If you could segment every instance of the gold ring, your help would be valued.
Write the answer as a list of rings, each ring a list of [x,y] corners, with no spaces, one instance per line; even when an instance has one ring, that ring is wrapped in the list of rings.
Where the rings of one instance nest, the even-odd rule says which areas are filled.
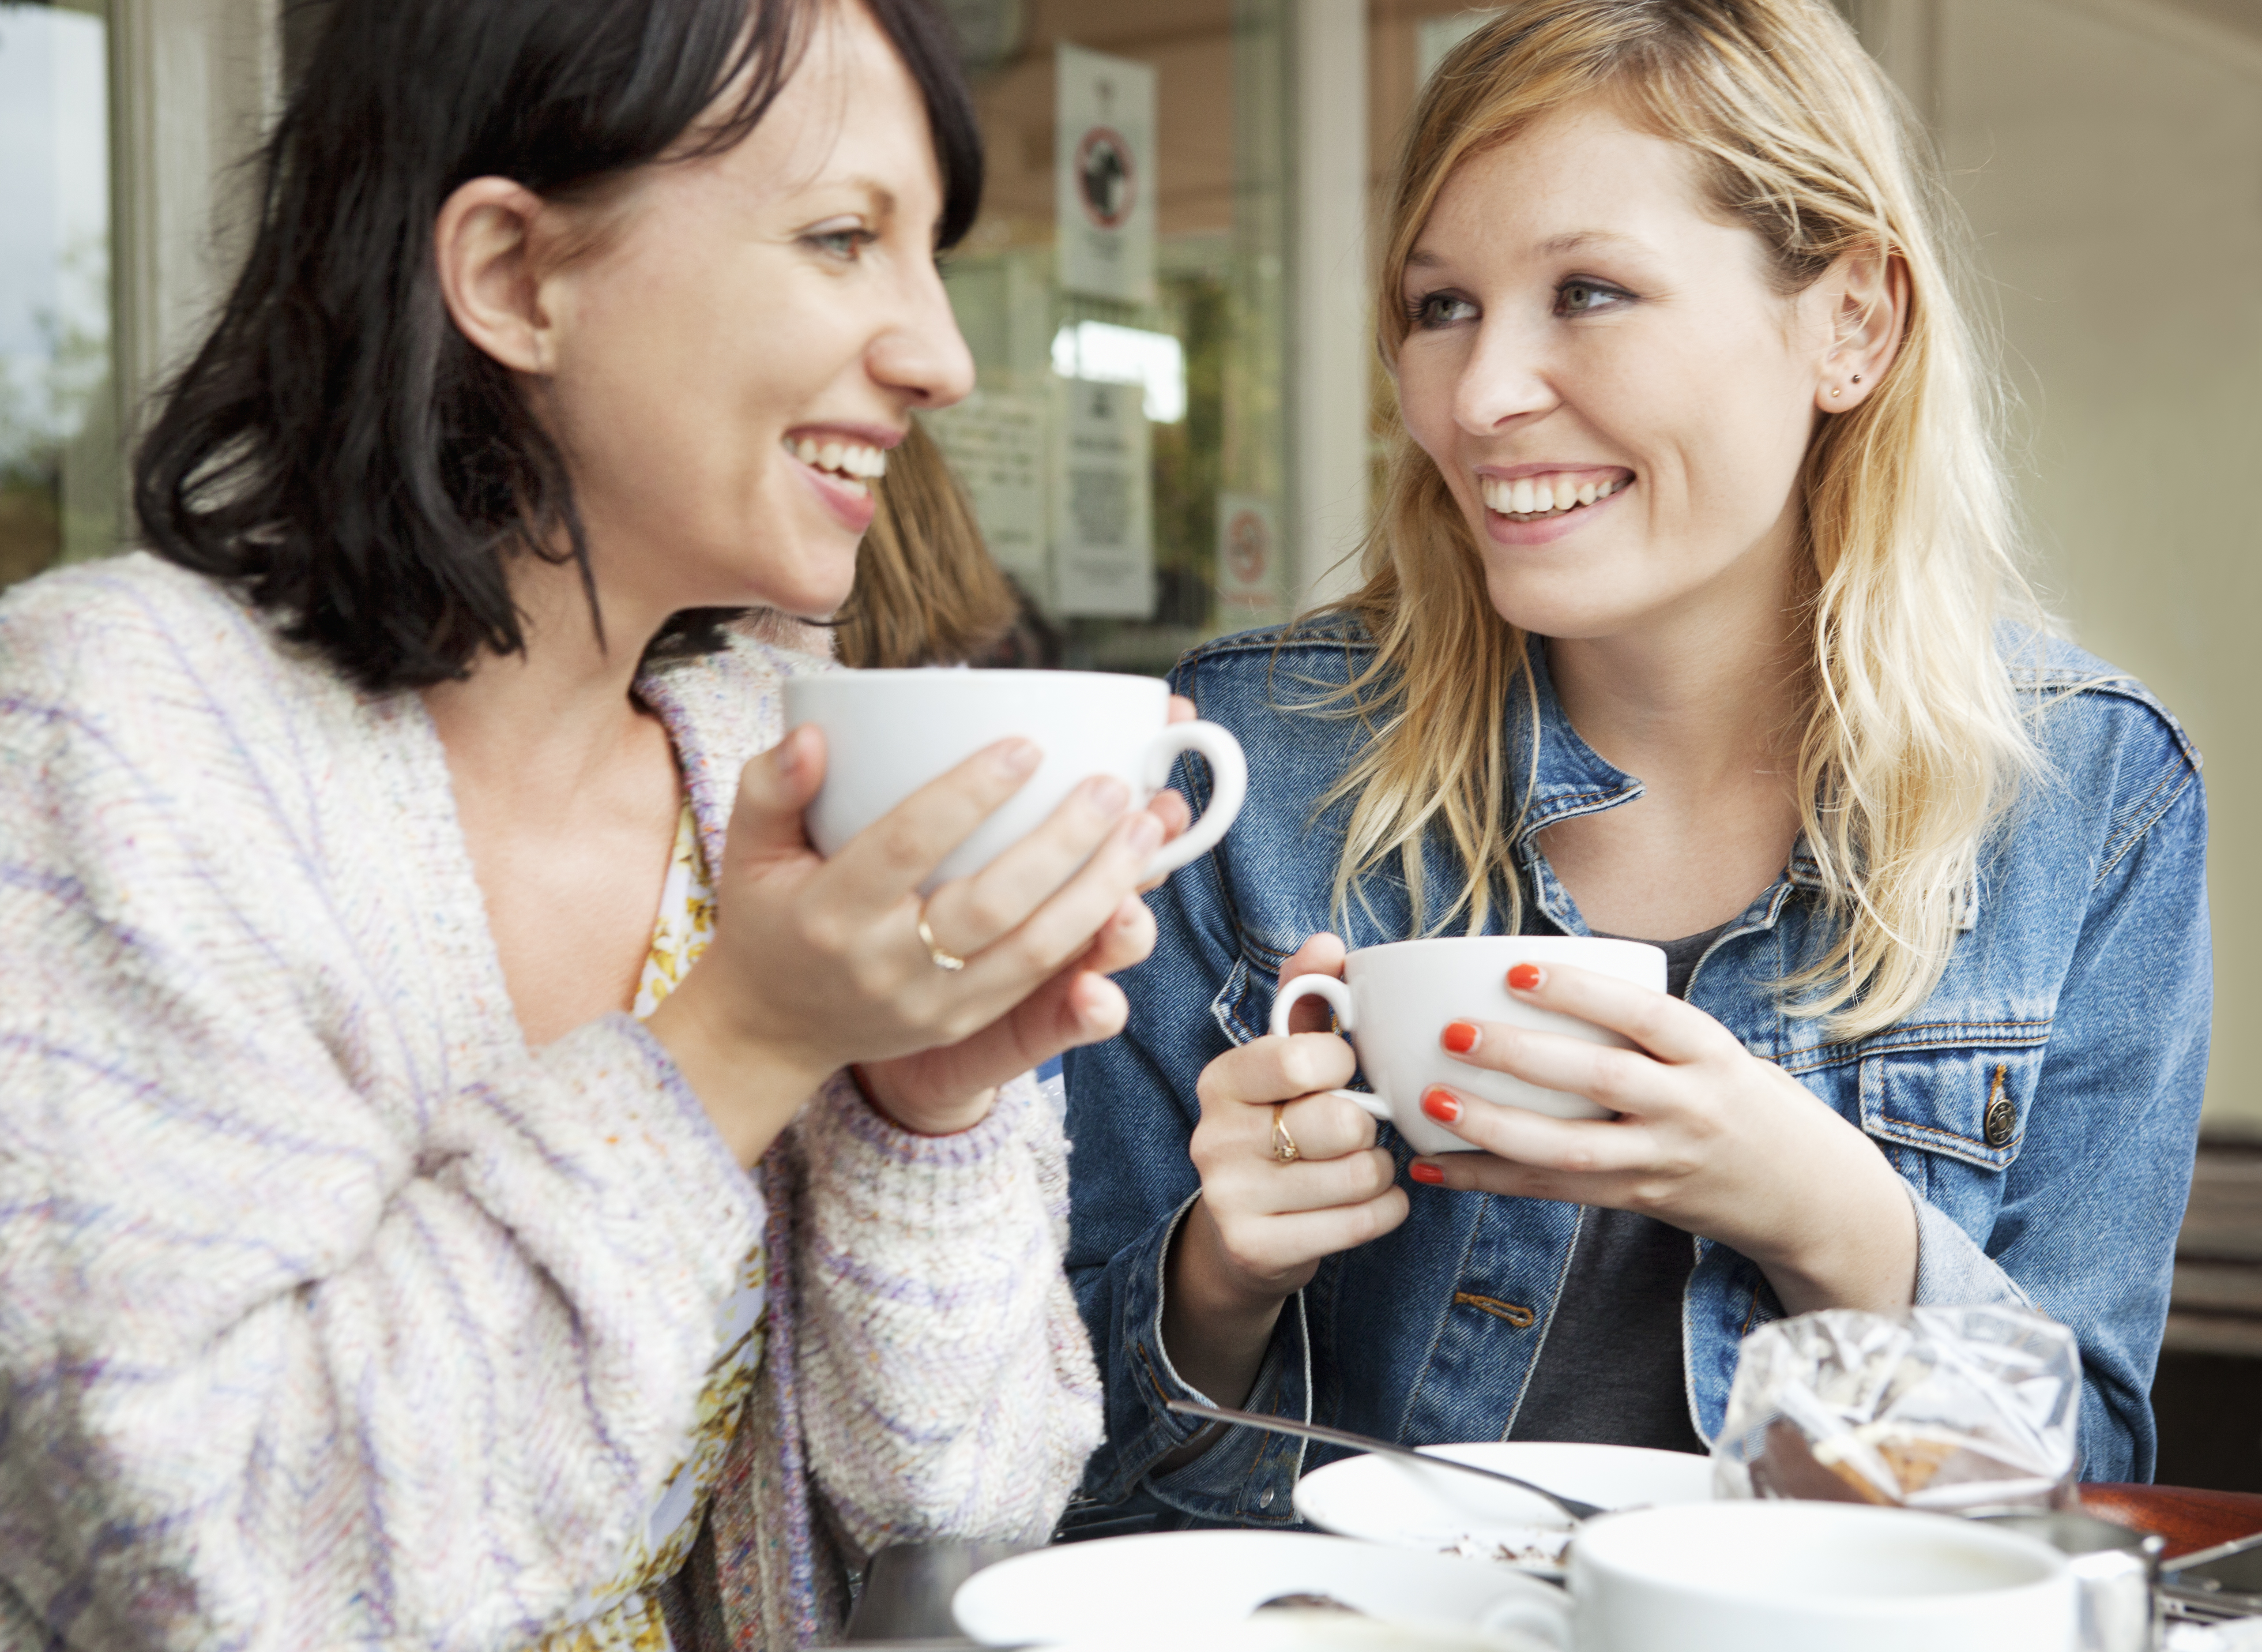
[[[936,941],[930,928],[923,908],[917,920],[917,934],[926,949],[933,965],[946,972],[955,973],[965,968],[966,959],[943,950]]]
[[[1272,1124],[1271,1154],[1276,1161],[1284,1165],[1294,1162],[1300,1157],[1300,1149],[1286,1128],[1284,1116],[1287,1103],[1276,1103]]]

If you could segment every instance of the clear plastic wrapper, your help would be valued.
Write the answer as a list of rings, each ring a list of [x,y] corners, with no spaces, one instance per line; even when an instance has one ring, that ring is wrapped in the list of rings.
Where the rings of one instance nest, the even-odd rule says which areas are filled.
[[[2078,1347],[2070,1330],[2035,1312],[1994,1306],[1915,1308],[1897,1317],[1832,1309],[1767,1325],[1745,1340],[1724,1426],[1712,1449],[1717,1491],[1724,1498],[1782,1498],[1860,1502],[1948,1512],[1985,1506],[2075,1507],[2081,1382]]]

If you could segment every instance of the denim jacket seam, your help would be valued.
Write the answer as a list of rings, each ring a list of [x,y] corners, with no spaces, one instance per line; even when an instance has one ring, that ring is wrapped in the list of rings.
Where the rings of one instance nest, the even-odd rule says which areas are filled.
[[[1214,1405],[1217,1402],[1185,1381],[1176,1370],[1162,1337],[1162,1326],[1167,1309],[1167,1263],[1174,1241],[1200,1194],[1198,1189],[1185,1199],[1167,1224],[1157,1252],[1154,1281],[1156,1302],[1151,1325],[1143,1328],[1150,1332],[1155,1358],[1160,1359],[1163,1374],[1180,1390]],[[1172,1419],[1174,1427],[1189,1426],[1191,1420],[1164,1411],[1163,1417]],[[1193,1426],[1187,1438],[1201,1426]]]
[[[1446,1332],[1457,1304],[1450,1296],[1444,1307],[1433,1317],[1430,1338],[1395,1424],[1396,1438],[1404,1439],[1408,1421],[1418,1404],[1424,1386],[1435,1363],[1437,1349]],[[1472,1225],[1452,1275],[1456,1288],[1468,1277],[1470,1264],[1480,1232],[1493,1208],[1493,1195],[1483,1194],[1475,1221]]]
[[[2035,1020],[1995,1021],[1955,1020],[1898,1024],[1881,1037],[1855,1044],[1830,1045],[1788,1056],[1776,1064],[1787,1074],[1797,1074],[1889,1055],[1926,1052],[1970,1045],[1992,1048],[2034,1048],[2047,1045],[2055,1025],[2052,1017]],[[1913,1038],[1901,1036],[1912,1032],[1938,1035]]]
[[[1528,1397],[1530,1382],[1545,1356],[1545,1350],[1553,1323],[1563,1304],[1566,1286],[1580,1239],[1586,1227],[1589,1207],[1579,1206],[1571,1240],[1564,1249],[1552,1289],[1546,1316],[1538,1327],[1538,1339],[1525,1366],[1523,1378],[1498,1437],[1502,1442],[1511,1439],[1524,1403]],[[1684,1317],[1688,1287],[1683,1287]]]
[[[2136,808],[2148,810],[2140,823],[2127,829],[2117,842],[2108,838],[2104,859],[2091,886],[2093,892],[2102,886],[2126,856],[2177,803],[2196,779],[2196,772],[2186,765],[2179,774],[2173,771],[2163,775]],[[2165,797],[2161,795],[2172,780],[2176,783]],[[2158,807],[2150,807],[2157,799]]]
[[[1880,1112],[1877,1117],[1877,1125],[1945,1139],[1974,1150],[1975,1154],[1984,1155],[1985,1163],[1992,1168],[2004,1168],[2015,1156],[2023,1141],[2024,1131],[1999,1147],[1942,1127],[1900,1118]],[[1926,1152],[1921,1143],[1908,1142],[1902,1144]]]

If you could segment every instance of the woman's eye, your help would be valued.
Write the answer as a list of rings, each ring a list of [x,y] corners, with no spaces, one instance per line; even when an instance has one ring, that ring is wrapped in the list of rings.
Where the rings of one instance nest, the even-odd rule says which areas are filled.
[[[804,243],[843,262],[854,262],[864,248],[878,238],[871,232],[859,226],[811,230],[803,236]]]
[[[1569,315],[1590,314],[1616,306],[1629,297],[1620,291],[1592,281],[1573,280],[1560,286],[1557,292],[1557,313]]]
[[[1411,319],[1416,326],[1426,329],[1442,328],[1474,318],[1477,312],[1474,305],[1464,298],[1446,293],[1433,293],[1419,298],[1410,307]]]

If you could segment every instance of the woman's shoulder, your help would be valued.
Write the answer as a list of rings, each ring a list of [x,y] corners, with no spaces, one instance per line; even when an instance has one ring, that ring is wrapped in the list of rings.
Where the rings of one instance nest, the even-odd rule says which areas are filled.
[[[2031,628],[2006,627],[1999,632],[1999,650],[2049,771],[2057,780],[2102,804],[2110,799],[2116,808],[2133,795],[2178,792],[2196,780],[2203,759],[2178,718],[2143,681],[2059,636]]]
[[[42,710],[80,720],[113,714],[141,728],[220,712],[251,716],[257,704],[357,700],[356,690],[315,655],[283,640],[273,622],[220,582],[138,550],[42,574],[0,595],[0,708],[17,713]]]
[[[1234,726],[1267,722],[1277,737],[1337,741],[1344,719],[1315,715],[1342,705],[1339,693],[1371,661],[1374,645],[1363,622],[1351,612],[1337,610],[1304,616],[1287,623],[1227,635],[1199,645],[1182,657],[1170,677],[1173,689],[1192,700],[1204,718]]]

